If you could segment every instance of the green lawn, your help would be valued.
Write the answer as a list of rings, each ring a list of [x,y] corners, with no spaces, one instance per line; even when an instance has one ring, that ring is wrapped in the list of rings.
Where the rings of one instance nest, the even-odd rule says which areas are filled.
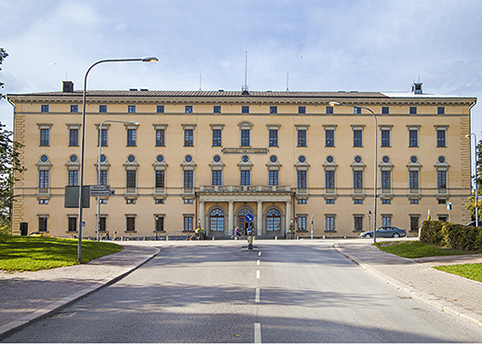
[[[454,274],[477,281],[482,282],[482,266],[481,262],[476,264],[460,264],[454,265],[438,266],[434,268],[436,269]]]
[[[441,247],[436,245],[428,244],[418,241],[406,241],[404,242],[381,242],[374,244],[381,250],[385,252],[397,255],[401,257],[410,258],[431,257],[436,256],[459,255],[472,254],[476,254],[477,252],[453,249]]]
[[[34,271],[44,269],[48,269],[61,266],[68,266],[77,264],[77,255],[78,239],[73,239],[53,238],[45,237],[8,236],[0,236],[0,270],[15,271]],[[82,263],[110,254],[119,252],[124,248],[118,244],[82,240]]]

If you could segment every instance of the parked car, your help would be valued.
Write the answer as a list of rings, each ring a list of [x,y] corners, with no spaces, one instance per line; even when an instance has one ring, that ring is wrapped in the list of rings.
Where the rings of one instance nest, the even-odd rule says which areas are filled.
[[[396,227],[392,226],[382,226],[377,229],[376,235],[377,237],[390,238],[396,238],[403,237],[407,236],[407,232],[406,229],[400,229]],[[361,233],[359,237],[364,238],[372,238],[374,234],[373,231],[369,231]]]
[[[50,236],[46,233],[37,231],[38,232],[32,232],[28,234],[28,236],[39,237],[48,237]]]

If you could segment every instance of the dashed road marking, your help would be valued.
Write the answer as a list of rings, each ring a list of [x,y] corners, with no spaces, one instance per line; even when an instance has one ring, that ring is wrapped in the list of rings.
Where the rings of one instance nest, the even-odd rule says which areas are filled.
[[[260,260],[258,258],[257,263],[258,267],[260,264]]]
[[[255,301],[255,303],[260,303],[260,288],[256,288]]]
[[[259,279],[260,277],[260,270],[257,270],[256,274],[256,278]]]
[[[255,323],[254,326],[254,343],[262,343],[261,338],[261,324],[259,323]]]

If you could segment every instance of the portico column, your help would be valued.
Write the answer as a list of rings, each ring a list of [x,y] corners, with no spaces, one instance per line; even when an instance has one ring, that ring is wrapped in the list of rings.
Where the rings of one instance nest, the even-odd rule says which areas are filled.
[[[260,236],[262,235],[262,225],[263,221],[262,206],[262,201],[258,201],[257,204],[257,235]]]
[[[287,201],[286,204],[286,213],[285,224],[286,222],[285,229],[285,233],[287,233],[290,226],[291,216],[291,201]]]
[[[233,235],[234,233],[234,228],[233,230],[234,224],[234,209],[233,205],[234,203],[233,201],[229,201],[228,206],[228,233],[229,235]]]
[[[202,201],[200,203],[200,210],[199,214],[200,218],[200,224],[201,228],[205,228],[205,203],[206,202]],[[206,228],[205,231],[206,233]]]

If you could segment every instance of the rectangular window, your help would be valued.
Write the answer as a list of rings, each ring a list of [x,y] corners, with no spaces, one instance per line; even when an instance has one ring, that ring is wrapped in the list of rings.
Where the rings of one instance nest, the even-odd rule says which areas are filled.
[[[136,106],[134,105],[129,105],[128,108],[128,113],[136,113]]]
[[[156,170],[155,173],[155,187],[158,188],[165,188],[165,170]]]
[[[104,113],[108,112],[107,111],[107,105],[99,105],[99,112]]]
[[[387,189],[391,188],[391,171],[382,171],[381,174],[381,186],[383,189]]]
[[[77,186],[78,184],[78,170],[70,170],[68,171],[69,177],[68,185],[71,186]]]
[[[245,185],[243,186],[251,185],[250,182],[250,170],[241,170],[240,177],[240,185]]]
[[[274,129],[270,129],[269,132],[269,146],[272,147],[277,147],[278,145],[278,130]]]
[[[363,171],[353,171],[353,188],[356,189],[362,189],[363,187]]]
[[[305,147],[307,146],[306,137],[306,130],[302,129],[299,129],[298,132],[298,147]]]
[[[446,147],[446,131],[444,130],[437,130],[437,147]]]
[[[326,109],[326,114],[333,114],[334,112],[334,107],[330,106],[327,106]]]
[[[156,220],[155,229],[157,232],[163,232],[165,230],[164,227],[164,217],[162,216],[156,216]]]
[[[278,186],[279,184],[279,171],[277,170],[270,170],[269,173],[269,185],[272,186]]]
[[[135,222],[136,218],[133,216],[127,216],[126,219],[126,231],[129,232],[135,232],[136,228],[135,226]]]
[[[77,113],[78,111],[78,105],[71,105],[70,108],[70,112],[73,113]]]
[[[335,204],[335,200],[333,199],[326,199],[325,203],[328,204]]]
[[[363,199],[354,199],[354,204],[363,204]]]
[[[50,129],[40,129],[40,146],[49,146],[49,135]]]
[[[382,107],[382,114],[389,114],[389,107]]]
[[[39,173],[39,188],[44,189],[50,188],[49,187],[49,170],[40,170]]]
[[[387,226],[391,226],[391,216],[382,216],[382,225],[383,227]]]
[[[270,113],[273,113],[271,114],[276,113],[277,113],[277,106],[270,106]]]
[[[299,106],[298,109],[298,114],[305,114],[306,112],[306,107],[304,106]]]
[[[69,146],[78,146],[79,144],[79,130],[77,129],[70,129],[69,132]]]
[[[410,204],[419,204],[419,199],[415,198],[411,198],[413,199],[410,199]]]
[[[361,107],[354,107],[354,114],[361,114],[362,112],[362,111]]]
[[[212,185],[214,186],[218,185],[222,185],[222,171],[220,170],[213,170],[212,173]]]
[[[47,232],[48,230],[48,217],[39,217],[38,220],[38,231],[41,232]]]
[[[298,231],[307,231],[307,217],[305,216],[298,216],[297,226]]]
[[[297,171],[297,188],[298,188],[302,189],[307,188],[307,171]]]
[[[41,105],[41,112],[49,112],[49,105]]]
[[[184,132],[184,146],[193,146],[193,129],[185,129]]]
[[[326,231],[335,231],[335,217],[333,216],[326,216],[326,228],[325,226]]]
[[[186,231],[193,231],[193,217],[191,216],[184,216],[184,225],[183,230]]]
[[[409,130],[409,147],[418,147],[418,130]]]
[[[418,231],[419,227],[419,225],[420,217],[417,215],[411,215],[410,218],[410,231]]]
[[[354,216],[354,231],[363,231],[363,216]]]
[[[419,172],[417,171],[410,171],[409,174],[409,188],[412,189],[418,189],[419,187]]]
[[[184,184],[183,182],[184,188],[193,188],[193,170],[184,170]]]
[[[358,130],[353,130],[353,146],[356,147],[362,147],[362,130],[356,129]]]
[[[165,108],[164,105],[158,105],[156,109],[156,112],[159,113],[163,113],[165,112]]]
[[[101,145],[102,147],[107,146],[108,141],[107,140],[108,135],[107,137],[107,135],[108,129],[102,129],[101,132]]]
[[[127,146],[136,146],[136,129],[127,129]]]
[[[391,199],[382,199],[382,204],[391,204]]]
[[[106,170],[101,170],[100,173],[100,185],[108,185],[107,180],[108,171]]]
[[[447,185],[447,172],[445,171],[437,171],[437,188],[440,189],[446,189]]]
[[[297,201],[298,204],[307,204],[307,199],[305,198],[298,198]]]
[[[68,231],[71,232],[76,232],[77,230],[77,217],[71,216],[69,216],[68,219]]]
[[[242,106],[242,113],[249,113],[250,111],[249,106]]]
[[[156,129],[156,146],[165,146],[165,129]]]
[[[100,217],[99,230],[101,232],[106,232],[107,229],[106,224],[106,219],[108,219],[104,216],[102,216]]]
[[[410,107],[409,110],[409,114],[417,114],[417,107]]]
[[[331,189],[335,188],[335,171],[325,171],[325,188],[330,189]]]
[[[129,188],[136,188],[136,170],[127,170],[126,173],[126,187]]]
[[[241,129],[241,146],[246,146],[244,147],[250,146],[250,130],[248,129]]]
[[[185,106],[185,113],[193,113],[193,106]]]
[[[325,146],[328,147],[334,147],[334,130],[330,129],[326,129],[328,130],[325,130]]]
[[[445,114],[445,107],[438,107],[437,110],[437,114],[442,115],[440,114]]]
[[[213,129],[212,132],[212,143],[213,147],[221,147],[222,145],[222,130],[220,129]]]
[[[381,146],[384,147],[390,147],[390,130],[382,130],[381,133]]]
[[[213,113],[221,113],[221,106],[213,106]]]

